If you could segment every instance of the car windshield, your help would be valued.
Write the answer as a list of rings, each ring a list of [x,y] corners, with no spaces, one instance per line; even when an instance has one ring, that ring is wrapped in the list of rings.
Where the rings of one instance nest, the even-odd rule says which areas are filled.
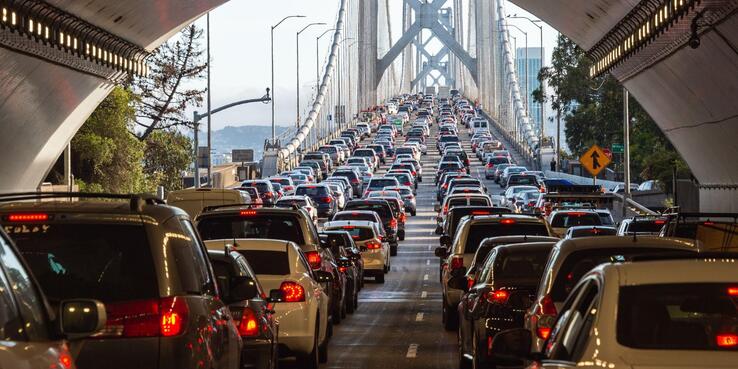
[[[526,235],[549,236],[548,230],[544,223],[514,222],[507,224],[503,224],[499,222],[490,223],[486,223],[471,224],[464,248],[464,254],[474,254],[479,246],[480,242],[484,239],[490,237],[517,235]]]
[[[243,238],[265,238],[286,240],[294,242],[299,245],[304,244],[304,240],[300,224],[296,215],[272,214],[250,214],[243,217],[239,215],[225,216],[217,216],[207,217],[201,220],[198,224],[198,229],[203,240]]]
[[[737,284],[713,283],[680,283],[676,284],[658,284],[627,286],[620,287],[617,315],[617,341],[624,346],[638,349],[661,350],[682,350],[737,351],[738,347],[735,343],[738,326],[738,299],[736,292]]]
[[[290,274],[289,262],[287,253],[283,251],[255,250],[239,250],[240,253],[245,256],[254,273],[258,275],[286,275]]]
[[[157,280],[154,263],[145,229],[142,225],[110,224],[67,224],[51,223],[38,226],[40,231],[22,232],[23,227],[5,226],[6,230],[14,241],[49,299],[53,302],[73,298],[85,298],[98,299],[104,303],[155,298],[159,296]],[[14,233],[15,228],[20,230]]]
[[[479,197],[473,197],[469,198],[464,197],[458,198],[450,199],[448,203],[449,208],[452,208],[456,206],[490,206],[491,204],[487,198]]]

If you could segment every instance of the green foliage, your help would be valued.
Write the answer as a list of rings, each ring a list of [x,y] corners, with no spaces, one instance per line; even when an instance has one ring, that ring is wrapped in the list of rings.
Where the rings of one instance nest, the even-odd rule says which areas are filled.
[[[588,78],[590,63],[583,50],[562,34],[552,56],[552,65],[544,69],[539,75],[539,80],[546,79],[552,91],[551,96],[544,96],[540,90],[534,91],[534,99],[539,102],[550,101],[554,109],[561,108],[562,118],[566,120],[565,137],[574,157],[578,157],[592,145],[597,144],[603,147],[610,147],[614,143],[623,143],[623,86],[609,74],[595,79]],[[631,117],[631,171],[639,180],[660,179],[670,187],[673,167],[677,166],[680,177],[688,175],[689,171],[687,166],[656,124],[631,95],[629,102],[629,109]]]
[[[174,130],[161,130],[152,132],[145,141],[146,145],[144,160],[144,169],[154,183],[164,186],[166,191],[171,191],[181,189],[182,185],[181,175],[182,171],[186,170],[192,159],[192,143],[190,139],[179,132]]]
[[[83,183],[82,188],[93,191],[100,191],[117,193],[142,192],[152,189],[144,174],[142,162],[144,153],[144,144],[131,134],[134,112],[131,92],[121,87],[116,87],[102,102],[82,126],[72,140],[73,172],[78,179]]]

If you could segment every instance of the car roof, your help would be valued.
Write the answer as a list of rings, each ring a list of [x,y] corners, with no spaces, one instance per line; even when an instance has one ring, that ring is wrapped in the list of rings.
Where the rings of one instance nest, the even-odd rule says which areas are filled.
[[[481,241],[480,245],[486,243],[502,244],[509,243],[513,244],[520,243],[556,242],[561,240],[557,237],[544,236],[532,235],[513,235],[511,236],[505,236],[487,237]]]
[[[556,247],[564,253],[572,252],[584,249],[597,249],[616,248],[637,247],[660,248],[689,249],[697,251],[697,246],[693,240],[678,238],[651,236],[646,235],[634,237],[630,236],[611,236],[589,237],[566,239],[559,242]]]
[[[473,223],[478,223],[482,222],[493,223],[499,222],[500,220],[507,219],[514,219],[518,221],[533,223],[546,223],[543,219],[533,216],[520,214],[504,213],[499,214],[473,216],[468,220]]]
[[[230,238],[226,239],[216,239],[204,241],[205,245],[208,250],[223,250],[227,246],[233,247],[236,250],[248,249],[251,250],[284,251],[293,244],[295,248],[300,248],[293,242],[284,240],[251,238],[247,239],[243,238]]]
[[[146,215],[162,221],[174,216],[188,216],[186,212],[178,207],[161,204],[145,204],[141,207],[141,211],[133,210],[131,204],[131,200],[121,199],[121,201],[104,201],[94,200],[68,201],[56,201],[14,202],[0,203],[0,212],[4,213],[21,212],[69,213],[86,214],[115,214],[134,215],[138,218],[139,215]]]
[[[304,200],[309,197],[305,195],[290,195],[288,196],[284,196],[279,199],[278,202],[280,201],[295,200]]]
[[[630,286],[644,284],[671,284],[694,283],[735,283],[737,274],[735,265],[736,260],[732,258],[697,258],[690,259],[642,261],[619,263],[603,264],[593,269],[590,273],[617,274],[620,286]]]

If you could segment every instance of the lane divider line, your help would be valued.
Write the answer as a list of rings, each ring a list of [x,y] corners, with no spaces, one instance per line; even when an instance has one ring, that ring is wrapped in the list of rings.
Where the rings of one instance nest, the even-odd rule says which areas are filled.
[[[407,351],[406,356],[406,358],[415,358],[417,357],[417,353],[419,346],[418,344],[410,344]]]
[[[422,322],[424,317],[424,313],[423,312],[419,312],[418,314],[417,312],[416,318],[416,322]]]
[[[424,281],[429,279],[429,275],[427,274],[425,274],[423,278]]]
[[[421,298],[427,298],[427,293],[426,291],[422,291],[421,294]]]

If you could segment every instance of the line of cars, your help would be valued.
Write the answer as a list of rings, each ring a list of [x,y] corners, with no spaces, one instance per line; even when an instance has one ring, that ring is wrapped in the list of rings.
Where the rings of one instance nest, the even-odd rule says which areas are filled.
[[[437,196],[439,216],[436,231],[441,245],[435,251],[440,261],[442,296],[442,322],[445,328],[458,333],[459,368],[532,367],[538,368],[705,367],[732,367],[738,355],[738,270],[733,267],[738,254],[731,253],[730,228],[737,218],[728,214],[701,214],[634,217],[614,225],[609,209],[612,198],[599,188],[574,185],[544,178],[523,168],[516,174],[506,169],[514,167],[510,156],[494,138],[473,124],[483,121],[468,109],[457,109],[469,104],[455,96],[454,115],[463,124],[469,124],[473,147],[485,165],[487,179],[495,179],[505,190],[500,199],[487,194],[483,183],[467,174],[461,163],[449,168],[439,164]],[[529,177],[531,183],[516,183],[515,175]],[[440,134],[459,137],[454,128],[450,127]]]

